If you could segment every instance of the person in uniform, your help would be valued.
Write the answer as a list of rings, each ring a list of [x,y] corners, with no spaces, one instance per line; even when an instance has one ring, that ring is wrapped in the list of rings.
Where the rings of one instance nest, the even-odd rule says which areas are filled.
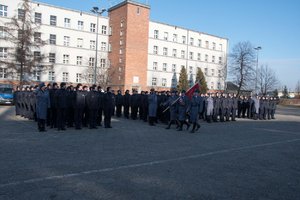
[[[172,124],[176,124],[178,128],[180,125],[180,124],[177,120],[177,113],[178,109],[177,104],[178,97],[176,96],[176,92],[174,89],[171,93],[171,95],[165,103],[164,101],[164,105],[169,107],[170,119],[170,120],[167,127],[166,128],[166,129],[170,129],[170,128]]]
[[[52,85],[52,87],[50,91],[49,89],[50,101],[51,104],[50,109],[50,127],[53,128],[57,128],[57,110],[56,103],[57,105],[55,98],[56,91],[58,90],[58,84],[54,82]]]
[[[89,128],[92,129],[97,129],[97,122],[96,124],[97,115],[100,103],[100,97],[98,91],[96,91],[96,85],[94,85],[90,88],[90,92],[87,94],[86,99],[87,106],[89,115]]]
[[[191,132],[191,133],[195,133],[200,127],[199,123],[198,122],[199,118],[199,114],[201,110],[201,107],[204,107],[201,104],[201,100],[199,96],[199,91],[196,90],[193,95],[192,100],[191,98],[188,114],[189,112],[190,118],[190,123],[194,124],[193,125]]]
[[[55,100],[56,106],[57,112],[56,110],[57,116],[57,125],[58,131],[62,130],[66,130],[65,125],[66,127],[66,115],[67,103],[67,98],[66,83],[64,82],[63,81],[60,85],[60,89],[58,89],[55,93]]]
[[[46,89],[46,87],[44,83],[40,83],[39,86],[35,92],[36,94],[36,113],[38,126],[38,130],[41,132],[45,132],[46,131],[45,124],[46,126],[47,113],[48,109],[50,106],[50,98],[49,93]]]
[[[129,119],[129,112],[131,97],[129,93],[129,90],[126,90],[124,96],[123,95],[124,103],[124,114],[125,118]]]
[[[85,106],[86,100],[86,94],[83,90],[82,84],[78,84],[76,87],[74,103],[74,114],[75,128],[76,130],[80,130],[82,127],[83,114]]]
[[[185,94],[186,91],[184,90],[182,90],[181,94],[178,101],[177,100],[178,112],[178,119],[180,123],[180,127],[179,127],[178,131],[182,131],[183,129],[183,124],[186,124],[187,126],[187,130],[189,129],[190,125],[187,121],[187,111],[189,110],[190,102],[188,98]]]
[[[103,115],[102,117],[103,113],[103,103],[101,103],[99,106],[99,107],[97,115],[97,126],[102,126],[102,121]],[[100,102],[104,102],[103,101],[103,97],[104,93],[103,94],[102,88],[103,87],[99,86],[98,85],[97,90],[99,94]]]
[[[119,90],[117,91],[116,100],[116,115],[117,117],[121,117],[122,113],[123,99],[123,97],[121,93],[121,90]]]
[[[149,122],[150,126],[154,126],[155,125],[154,123],[157,116],[158,99],[154,89],[153,88],[150,90],[150,94],[148,96],[148,110]]]
[[[138,119],[137,118],[138,109],[139,105],[139,96],[136,90],[134,90],[132,95],[131,98],[130,104],[131,106],[131,118],[134,120]]]
[[[73,127],[74,121],[74,104],[73,106],[75,96],[74,87],[71,85],[67,87],[67,106],[66,115],[67,127]]]
[[[238,107],[238,101],[237,97],[235,93],[233,93],[232,96],[232,108],[231,112],[232,116],[232,121],[236,121],[236,118],[235,120],[236,116]]]
[[[212,122],[212,118],[214,111],[214,100],[211,93],[209,93],[207,98],[206,99],[205,105],[206,111],[206,118],[208,123],[211,123]]]
[[[252,98],[253,100],[253,119],[256,120],[258,119],[259,115],[259,111],[260,101],[258,95],[254,95],[256,96]]]
[[[218,122],[218,116],[220,116],[221,102],[221,95],[220,93],[216,93],[216,96],[214,98],[214,105],[213,120],[214,122]]]
[[[13,102],[15,106],[15,111],[16,115],[20,115],[21,111],[20,96],[20,88],[21,87],[17,86],[13,94]]]
[[[111,88],[109,87],[107,87],[106,93],[104,95],[103,100],[104,116],[104,124],[105,128],[112,128],[111,123],[112,110],[114,109],[113,100],[114,102],[114,97],[112,93],[111,92]]]

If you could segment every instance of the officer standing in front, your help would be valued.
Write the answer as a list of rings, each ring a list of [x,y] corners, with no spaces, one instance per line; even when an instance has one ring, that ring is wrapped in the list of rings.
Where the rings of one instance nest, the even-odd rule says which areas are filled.
[[[109,87],[107,87],[107,90],[105,94],[104,95],[103,100],[104,116],[104,124],[105,128],[112,128],[111,124],[111,120],[112,112],[114,108],[113,101],[115,100],[113,99],[114,97],[111,91],[111,88]]]

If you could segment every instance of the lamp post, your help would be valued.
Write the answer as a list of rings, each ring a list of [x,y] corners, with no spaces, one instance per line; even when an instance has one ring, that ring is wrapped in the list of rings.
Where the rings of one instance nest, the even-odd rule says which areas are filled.
[[[97,68],[97,64],[98,48],[98,34],[99,20],[99,16],[101,16],[106,10],[107,9],[102,9],[100,12],[98,7],[93,7],[91,11],[93,13],[97,15],[97,19],[96,32],[96,47],[95,60],[94,75],[94,84],[96,84]]]
[[[260,50],[263,48],[259,46],[254,48],[257,52],[256,68],[256,72],[255,85],[255,93],[259,92],[258,91],[258,87],[257,85],[258,79],[258,58],[259,50]]]

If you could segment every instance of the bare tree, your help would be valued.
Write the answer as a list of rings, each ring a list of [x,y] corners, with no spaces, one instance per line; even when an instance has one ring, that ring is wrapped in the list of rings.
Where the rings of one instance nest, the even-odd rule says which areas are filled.
[[[241,90],[246,88],[249,87],[255,76],[255,69],[254,71],[253,67],[255,64],[255,55],[253,45],[249,42],[239,42],[238,44],[233,47],[232,52],[230,55],[230,62],[229,71],[230,75],[234,78],[233,82],[237,84],[238,88],[238,94],[239,96]]]
[[[43,65],[42,62],[44,60],[45,56],[40,53],[40,47],[46,43],[41,40],[41,33],[37,32],[39,28],[39,24],[32,20],[32,15],[33,11],[30,4],[30,0],[23,0],[18,11],[18,15],[13,17],[10,22],[5,24],[5,31],[7,34],[6,40],[11,43],[13,47],[8,49],[8,58],[0,61],[0,65],[4,65],[8,69],[8,73],[10,77],[14,77],[14,74],[18,75],[21,86],[24,82],[26,75],[30,76],[34,73],[41,72],[46,65]]]
[[[277,88],[278,84],[279,84],[279,80],[277,78],[275,73],[272,69],[267,66],[269,65],[262,65],[258,71],[258,83],[259,89],[262,94],[266,94],[271,91]]]
[[[296,85],[295,91],[297,98],[300,98],[300,81],[299,79]]]

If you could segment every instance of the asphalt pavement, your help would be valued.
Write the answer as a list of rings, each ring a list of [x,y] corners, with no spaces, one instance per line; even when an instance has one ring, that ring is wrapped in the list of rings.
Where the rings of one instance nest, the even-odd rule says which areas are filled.
[[[215,123],[210,124],[201,122],[201,127],[196,134],[192,134],[187,131],[177,132],[174,126],[167,131],[164,124],[159,124],[153,127],[139,120],[130,120],[122,118],[114,118],[112,123],[113,129],[85,129],[81,130],[69,129],[63,132],[50,129],[45,133],[38,132],[36,123],[14,115],[14,108],[9,106],[0,106],[0,200],[42,200],[40,199],[61,200],[70,199],[75,200],[118,199],[122,200],[131,199],[145,200],[160,199],[164,200],[173,199],[234,199],[241,200],[245,199],[278,200],[286,199],[295,200],[300,198],[300,109],[279,106],[275,120],[257,120],[239,119],[235,122]]]

